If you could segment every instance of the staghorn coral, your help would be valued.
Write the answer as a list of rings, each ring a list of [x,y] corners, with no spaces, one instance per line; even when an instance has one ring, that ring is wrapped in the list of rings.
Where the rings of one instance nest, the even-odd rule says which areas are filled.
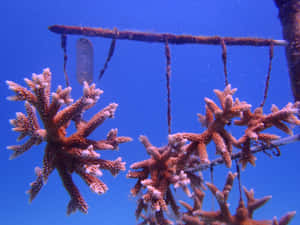
[[[150,204],[150,208],[151,212],[154,212],[155,216],[148,218],[144,218],[144,221],[154,221],[158,224],[171,224],[171,222],[164,217],[163,211],[167,211],[167,204],[170,204],[175,214],[179,215],[178,207],[176,204],[170,188],[169,189],[170,184],[180,180],[178,178],[176,181],[174,174],[174,168],[172,165],[172,150],[170,146],[166,146],[158,148],[152,145],[149,141],[146,136],[140,136],[140,140],[146,148],[147,152],[151,157],[150,159],[135,163],[130,166],[131,169],[142,169],[138,171],[129,171],[127,175],[128,178],[137,178],[138,180],[131,192],[134,197],[140,192],[142,188],[147,188],[147,192],[138,201],[138,205],[136,211],[136,215],[137,219],[140,217],[142,210],[148,211],[148,204]],[[146,178],[150,175],[150,179]],[[182,183],[186,182],[183,179]]]
[[[199,120],[202,125],[207,128],[204,132],[200,134],[188,133],[181,133],[173,134],[172,138],[179,140],[184,139],[191,141],[189,151],[191,151],[186,154],[193,155],[198,155],[200,159],[200,163],[210,163],[209,162],[206,146],[212,141],[216,144],[216,153],[221,155],[224,160],[227,167],[231,167],[232,162],[230,156],[232,151],[233,145],[237,146],[237,141],[230,133],[225,130],[225,126],[230,123],[231,120],[236,117],[239,117],[242,112],[248,110],[252,106],[244,102],[240,102],[237,98],[234,102],[232,96],[236,91],[238,89],[231,89],[231,85],[227,85],[223,92],[218,90],[214,90],[214,91],[219,99],[220,100],[221,108],[216,105],[215,102],[208,98],[205,98],[206,106],[206,111],[205,115],[198,114]]]
[[[202,164],[209,165],[209,161],[206,147],[212,140],[215,144],[217,154],[221,155],[227,167],[231,167],[231,157],[234,146],[242,153],[240,162],[244,166],[254,158],[249,149],[253,141],[261,141],[269,146],[271,140],[279,138],[279,136],[261,132],[273,126],[289,134],[293,134],[287,124],[299,125],[300,120],[294,115],[299,113],[299,103],[289,104],[280,110],[274,104],[269,115],[263,115],[261,108],[256,109],[253,114],[250,110],[251,105],[245,102],[241,102],[237,99],[233,100],[232,95],[237,91],[229,85],[223,91],[215,90],[221,106],[217,106],[214,101],[205,97],[206,107],[206,115],[197,115],[202,125],[206,127],[205,131],[200,134],[188,133],[178,133],[169,135],[168,145],[159,148],[152,145],[145,136],[141,136],[140,140],[144,145],[151,158],[146,160],[132,164],[131,169],[138,171],[129,171],[126,177],[138,179],[137,183],[131,191],[132,195],[136,196],[146,190],[140,199],[139,197],[136,212],[136,218],[142,217],[143,221],[139,224],[170,224],[174,223],[164,217],[166,213],[169,217],[168,205],[176,216],[176,224],[197,225],[260,225],[275,224],[286,225],[294,215],[294,212],[288,214],[280,220],[257,221],[252,218],[254,210],[263,205],[270,197],[259,200],[254,198],[253,190],[249,191],[243,189],[248,200],[247,207],[241,199],[235,215],[231,215],[227,205],[227,199],[236,175],[229,172],[223,192],[219,191],[213,184],[205,183],[219,202],[221,210],[214,212],[206,212],[202,210],[204,194],[202,190],[206,189],[202,175],[192,172]],[[171,190],[172,185],[175,188],[181,187],[189,197],[194,198],[194,205],[192,206],[180,200],[181,205],[187,209],[187,213],[181,213],[176,201],[173,197]],[[246,127],[244,134],[238,139],[226,130],[226,126],[235,118],[232,124]],[[146,217],[142,212],[147,212]],[[190,187],[193,191],[191,194]]]
[[[260,107],[256,108],[253,113],[249,110],[243,111],[243,112],[239,120],[235,120],[233,124],[240,126],[247,126],[243,136],[236,142],[242,146],[242,157],[240,161],[244,169],[249,161],[254,166],[256,158],[251,154],[250,150],[251,140],[257,141],[259,140],[268,145],[269,145],[272,140],[280,138],[278,136],[273,134],[265,133],[260,133],[266,129],[274,126],[275,127],[292,136],[293,132],[286,124],[287,123],[295,125],[300,125],[300,121],[294,114],[299,114],[299,107],[300,101],[293,104],[289,103],[284,107],[280,111],[277,106],[273,105],[272,104],[271,113],[267,115],[263,114],[263,109]]]
[[[206,106],[206,115],[198,115],[200,123],[207,128],[202,134],[186,133],[180,133],[169,135],[169,144],[162,147],[154,147],[145,136],[140,136],[140,140],[143,144],[151,158],[131,165],[131,169],[136,171],[129,171],[126,177],[139,179],[131,192],[134,197],[141,193],[136,212],[136,217],[144,220],[139,224],[174,224],[165,215],[170,215],[169,206],[176,218],[176,224],[197,225],[282,225],[287,225],[295,213],[289,213],[278,221],[275,217],[273,220],[258,221],[253,219],[253,212],[271,198],[255,199],[253,190],[249,191],[244,189],[248,201],[246,206],[241,198],[235,215],[231,215],[227,203],[228,195],[232,187],[236,174],[229,174],[223,191],[219,191],[213,184],[205,183],[219,202],[220,210],[207,212],[202,210],[205,186],[203,178],[201,173],[193,173],[191,169],[203,164],[209,163],[206,147],[212,140],[216,146],[216,153],[221,155],[227,167],[231,167],[231,154],[234,146],[242,151],[242,157],[240,161],[244,167],[249,162],[253,164],[255,159],[249,150],[253,141],[261,141],[269,145],[271,140],[279,138],[279,136],[261,132],[268,128],[274,126],[288,134],[293,134],[286,123],[300,125],[300,120],[294,115],[299,113],[299,103],[289,104],[281,110],[272,105],[271,113],[267,115],[263,114],[262,108],[255,109],[253,113],[249,110],[252,106],[231,97],[237,91],[228,84],[224,91],[214,90],[220,101],[220,108],[211,99],[205,98]],[[45,69],[41,75],[33,74],[32,80],[24,79],[30,90],[11,81],[7,81],[9,88],[17,94],[7,99],[15,101],[25,101],[25,107],[27,115],[18,112],[16,118],[10,121],[13,126],[13,130],[20,133],[18,140],[29,137],[25,144],[9,146],[8,149],[13,150],[12,159],[27,151],[34,145],[38,145],[45,141],[46,145],[42,168],[36,167],[35,172],[38,178],[32,183],[29,191],[30,201],[34,199],[47,180],[53,170],[57,169],[65,187],[71,197],[67,211],[68,215],[77,210],[87,213],[87,205],[72,179],[72,172],[77,173],[89,186],[96,194],[103,194],[108,188],[98,177],[102,175],[101,169],[108,169],[114,176],[121,170],[125,170],[125,164],[119,157],[114,161],[101,159],[96,150],[117,149],[119,144],[130,141],[129,137],[117,137],[117,129],[112,129],[107,135],[107,139],[95,141],[87,138],[91,133],[108,118],[112,118],[118,104],[112,103],[93,116],[90,120],[85,121],[82,116],[84,112],[94,106],[102,92],[93,85],[90,86],[84,81],[83,96],[74,103],[70,97],[71,87],[63,89],[60,85],[50,100],[51,78],[50,69]],[[182,188],[188,196],[194,199],[193,207],[180,200],[180,204],[188,210],[182,214],[172,193],[172,185],[174,189]],[[246,127],[244,134],[238,140],[224,128],[235,118],[240,118],[232,124]],[[66,130],[73,120],[77,131],[68,137]],[[37,111],[45,128],[40,127],[36,111]],[[60,110],[63,105],[67,106]]]
[[[185,142],[176,142],[171,138],[168,145],[161,147],[154,147],[149,141],[146,136],[140,136],[140,140],[143,144],[151,158],[140,162],[133,163],[130,168],[137,171],[129,171],[126,178],[134,178],[139,180],[131,190],[131,194],[136,197],[144,189],[146,189],[146,193],[138,200],[138,205],[136,211],[137,220],[141,216],[144,220],[139,224],[173,224],[171,221],[165,218],[164,212],[169,213],[168,205],[177,219],[180,215],[179,208],[173,195],[171,186],[176,189],[181,188],[188,196],[192,196],[188,186],[198,188],[203,187],[203,180],[202,175],[183,171],[182,169],[181,161],[178,159],[184,154]],[[146,212],[150,215],[147,217],[142,214],[142,210]]]
[[[227,202],[228,196],[232,188],[234,177],[235,179],[236,175],[229,172],[225,185],[221,192],[216,186],[212,184],[207,182],[206,184],[216,199],[219,205],[220,210],[216,211],[202,211],[202,203],[204,194],[198,190],[195,190],[194,207],[184,202],[180,202],[188,211],[182,215],[182,219],[185,223],[185,225],[207,225],[211,224],[218,225],[287,225],[295,215],[295,212],[289,212],[278,221],[275,216],[272,220],[257,220],[253,219],[253,212],[262,206],[271,199],[271,196],[267,196],[260,199],[254,198],[254,192],[252,188],[249,192],[245,187],[244,192],[246,196],[247,200],[247,207],[242,199],[240,199],[239,204],[234,215],[231,214],[229,207]]]
[[[63,183],[71,198],[67,208],[68,215],[78,209],[83,213],[87,213],[88,206],[72,179],[72,173],[77,173],[94,192],[98,194],[104,193],[108,188],[98,177],[102,175],[100,169],[107,169],[115,176],[121,170],[125,170],[125,163],[121,161],[120,157],[113,161],[101,159],[99,154],[94,150],[117,150],[119,144],[130,141],[130,137],[117,137],[117,129],[110,130],[105,140],[101,140],[95,141],[88,138],[91,133],[108,118],[112,118],[117,107],[117,103],[112,103],[97,113],[88,121],[83,120],[82,115],[85,111],[94,106],[102,93],[101,89],[96,89],[93,83],[90,87],[85,81],[83,85],[83,96],[74,103],[70,96],[71,87],[63,88],[59,85],[55,93],[50,94],[51,88],[51,72],[47,67],[41,75],[33,74],[31,80],[26,78],[24,79],[31,90],[11,81],[7,81],[9,88],[15,92],[15,96],[8,97],[9,100],[18,101],[25,101],[25,107],[27,115],[20,112],[16,112],[16,118],[9,121],[14,126],[13,130],[20,133],[18,141],[28,136],[29,138],[23,145],[7,146],[13,153],[10,158],[12,159],[20,155],[30,149],[34,145],[38,145],[46,141],[42,168],[36,167],[35,172],[38,178],[32,183],[29,192],[31,202],[34,199],[40,190],[47,181],[49,176],[54,169],[57,169]],[[72,121],[75,121],[76,132],[68,136],[66,130]],[[44,126],[44,129],[40,127],[36,111],[37,111]],[[63,105],[67,106],[60,110]]]
[[[223,91],[218,90],[214,90],[220,102],[221,108],[212,100],[208,98],[205,98],[206,108],[205,106],[206,111],[205,115],[198,114],[199,121],[206,129],[205,131],[199,134],[193,133],[180,133],[172,134],[171,138],[179,141],[183,139],[187,139],[191,142],[186,150],[187,151],[185,155],[182,159],[182,164],[192,156],[199,156],[199,163],[204,164],[210,163],[207,152],[206,146],[212,141],[215,143],[216,149],[216,153],[221,155],[227,167],[230,168],[232,164],[231,157],[233,146],[239,149],[242,149],[242,157],[240,161],[244,169],[248,162],[254,165],[256,158],[250,153],[251,141],[257,141],[259,140],[268,145],[272,140],[280,138],[276,134],[261,133],[261,131],[271,127],[275,127],[283,131],[288,134],[292,134],[291,129],[285,124],[300,125],[300,120],[294,115],[299,113],[299,106],[300,102],[290,103],[280,110],[273,104],[270,114],[264,115],[261,107],[255,109],[253,113],[250,111],[251,105],[245,102],[240,102],[237,97],[234,102],[232,96],[236,91],[238,89],[231,89],[230,83]],[[234,120],[234,125],[245,126],[246,128],[243,136],[238,139],[226,130],[225,126],[232,123],[230,122],[235,118],[239,118]]]

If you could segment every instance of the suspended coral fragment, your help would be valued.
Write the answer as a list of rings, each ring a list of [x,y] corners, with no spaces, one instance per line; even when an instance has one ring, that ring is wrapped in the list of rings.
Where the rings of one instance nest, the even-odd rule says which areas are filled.
[[[274,134],[266,133],[260,133],[269,128],[274,127],[290,135],[294,134],[288,124],[293,125],[300,125],[300,120],[296,117],[299,113],[299,107],[300,101],[293,104],[289,103],[281,109],[272,104],[271,113],[264,115],[262,107],[256,108],[253,113],[249,110],[244,111],[241,115],[239,120],[235,120],[233,124],[241,126],[246,126],[246,130],[244,131],[244,135],[238,139],[237,144],[241,146],[242,150],[242,157],[240,161],[244,169],[248,163],[255,165],[256,158],[250,153],[251,141],[260,141],[265,144],[269,145],[271,141],[279,138],[280,136]]]
[[[129,171],[127,175],[128,178],[133,178],[138,179],[136,185],[132,188],[131,192],[133,196],[137,196],[139,193],[143,193],[142,197],[138,200],[138,205],[136,211],[136,218],[143,217],[142,211],[150,212],[151,218],[144,218],[144,221],[153,221],[153,224],[158,224],[163,225],[172,223],[166,218],[167,211],[169,211],[168,206],[170,207],[175,217],[179,218],[180,215],[178,206],[172,192],[172,187],[176,189],[181,188],[190,198],[192,195],[188,186],[198,188],[202,188],[203,184],[203,180],[200,174],[196,174],[182,171],[185,166],[181,164],[185,161],[180,159],[185,155],[185,142],[176,142],[176,144],[172,138],[169,139],[169,144],[162,147],[154,147],[145,136],[140,136],[140,140],[143,144],[147,152],[150,156],[150,158],[146,160],[134,163],[133,163],[130,168],[135,171]],[[191,165],[193,161],[186,161],[185,163]]]
[[[87,214],[88,206],[79,191],[72,178],[74,172],[80,176],[94,193],[101,194],[106,192],[108,188],[98,177],[102,175],[101,169],[109,170],[114,177],[120,170],[125,170],[125,163],[121,161],[120,157],[113,161],[102,159],[96,150],[117,149],[119,144],[130,141],[130,137],[117,137],[117,129],[112,129],[104,140],[92,140],[87,137],[108,118],[113,118],[118,104],[112,103],[97,113],[90,119],[86,121],[82,118],[84,112],[95,105],[103,91],[96,88],[94,84],[89,86],[87,82],[83,80],[83,96],[74,102],[70,97],[71,87],[63,88],[58,86],[57,91],[50,94],[51,88],[51,73],[48,68],[38,75],[33,73],[32,80],[24,79],[31,90],[11,81],[7,81],[8,86],[16,95],[8,98],[9,100],[20,101],[25,101],[25,106],[27,115],[17,112],[17,118],[9,121],[14,126],[13,130],[20,133],[18,141],[28,136],[29,138],[24,144],[9,146],[7,148],[13,151],[11,158],[14,158],[22,154],[33,146],[46,142],[42,168],[36,167],[35,172],[37,176],[36,181],[32,182],[30,190],[27,192],[30,196],[30,202],[34,199],[40,190],[47,181],[50,174],[56,169],[62,180],[64,186],[70,195],[71,199],[68,205],[67,213],[69,214],[77,210]],[[72,121],[75,121],[76,132],[67,136],[65,132]],[[40,119],[45,128],[41,128],[38,121],[38,114]]]
[[[232,189],[234,178],[235,180],[236,175],[229,172],[223,190],[219,190],[215,185],[207,182],[206,184],[216,199],[219,205],[220,209],[216,211],[204,211],[202,208],[202,204],[204,196],[204,193],[198,189],[195,189],[194,202],[194,207],[185,202],[181,201],[181,203],[187,211],[183,213],[182,220],[184,225],[207,225],[211,224],[216,225],[280,225],[287,225],[295,215],[295,212],[289,212],[278,221],[275,217],[273,220],[257,220],[253,218],[253,213],[261,207],[271,199],[271,196],[266,196],[262,198],[258,199],[254,198],[254,192],[252,188],[249,192],[245,187],[244,192],[246,196],[247,200],[247,206],[241,198],[238,205],[238,206],[234,215],[230,211],[228,202],[227,202],[229,193]]]
[[[251,110],[251,105],[246,102],[242,102],[237,98],[233,101],[233,95],[237,89],[231,89],[230,83],[223,91],[218,90],[214,90],[220,102],[220,107],[212,100],[208,98],[204,99],[206,104],[205,108],[206,110],[205,115],[198,114],[199,121],[206,129],[201,134],[191,133],[176,133],[169,136],[176,141],[186,139],[190,142],[189,147],[186,148],[186,157],[198,156],[200,164],[206,164],[210,163],[207,152],[207,146],[212,140],[216,147],[216,154],[221,155],[227,167],[230,168],[232,164],[231,158],[233,147],[235,147],[242,150],[242,156],[240,160],[244,169],[248,163],[255,165],[256,159],[250,151],[253,140],[255,142],[260,141],[264,144],[269,145],[271,141],[279,138],[278,135],[267,133],[260,133],[268,128],[275,127],[284,132],[291,135],[293,130],[287,125],[300,125],[300,121],[297,117],[299,110],[300,102],[293,103],[288,103],[284,108],[279,109],[274,105],[272,106],[271,113],[264,115],[261,107],[256,108],[253,113]],[[243,135],[239,138],[235,138],[230,132],[226,130],[226,127],[233,119],[234,125],[243,126],[246,128]]]
[[[238,89],[231,89],[231,85],[227,85],[223,92],[219,90],[215,90],[216,95],[219,99],[221,107],[220,107],[212,100],[208,98],[205,98],[206,106],[206,111],[205,115],[199,114],[199,120],[207,129],[200,134],[190,133],[179,133],[170,135],[176,140],[185,139],[190,141],[191,143],[187,154],[192,155],[196,155],[200,158],[200,163],[208,164],[209,162],[206,146],[212,141],[215,143],[216,149],[216,154],[221,155],[225,162],[226,166],[230,168],[232,164],[231,160],[231,156],[233,145],[236,145],[238,148],[236,139],[227,131],[226,131],[225,127],[234,117],[239,117],[242,112],[246,110],[250,109],[251,105],[250,105],[245,102],[240,102],[237,98],[234,102],[232,96],[236,91]]]

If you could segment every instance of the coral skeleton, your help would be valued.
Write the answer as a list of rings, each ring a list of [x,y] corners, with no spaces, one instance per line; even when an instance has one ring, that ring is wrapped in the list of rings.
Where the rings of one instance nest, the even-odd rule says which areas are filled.
[[[14,152],[10,158],[12,159],[22,154],[28,150],[33,146],[46,142],[42,168],[36,167],[35,172],[37,176],[36,180],[30,184],[32,188],[28,191],[30,203],[34,199],[40,190],[46,183],[50,174],[56,169],[61,177],[64,186],[71,198],[67,208],[67,215],[79,209],[83,214],[88,212],[88,206],[72,179],[72,173],[78,174],[91,189],[94,193],[101,194],[105,192],[109,189],[98,177],[102,175],[101,169],[109,170],[113,176],[117,175],[121,170],[125,170],[125,163],[121,161],[120,157],[113,161],[102,159],[96,150],[114,150],[118,149],[118,145],[132,140],[128,137],[117,137],[118,129],[113,129],[109,131],[105,140],[92,140],[87,137],[108,118],[113,118],[116,109],[118,105],[115,102],[110,104],[100,111],[87,121],[83,120],[83,113],[95,105],[103,91],[95,87],[95,83],[89,86],[85,81],[83,85],[83,96],[74,102],[70,97],[71,87],[63,89],[60,85],[55,92],[51,94],[51,71],[47,68],[39,75],[33,74],[31,80],[26,78],[24,79],[30,90],[24,87],[11,81],[6,82],[11,90],[15,92],[15,96],[8,97],[9,100],[18,101],[25,101],[25,107],[27,115],[20,112],[16,112],[16,118],[9,121],[14,126],[13,131],[19,132],[20,134],[17,140],[21,140],[28,136],[29,138],[24,144],[10,146],[6,147]],[[72,134],[68,136],[66,130],[73,121],[77,130]],[[44,127],[40,128],[37,112]]]

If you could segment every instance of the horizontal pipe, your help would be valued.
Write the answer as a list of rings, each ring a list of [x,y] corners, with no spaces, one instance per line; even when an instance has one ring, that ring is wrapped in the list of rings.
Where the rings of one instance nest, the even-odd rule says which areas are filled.
[[[284,46],[288,43],[283,40],[277,40],[260,38],[250,37],[231,37],[209,36],[180,35],[168,33],[155,33],[135,31],[120,31],[115,28],[114,30],[109,29],[86,27],[73,26],[57,25],[53,25],[48,28],[51,32],[61,34],[76,35],[80,35],[92,37],[100,37],[113,39],[130,40],[146,42],[154,42],[165,43],[167,39],[169,44],[201,44],[216,45],[220,45],[221,41],[224,41],[226,45],[233,45],[264,46],[268,46],[272,43],[279,46]]]

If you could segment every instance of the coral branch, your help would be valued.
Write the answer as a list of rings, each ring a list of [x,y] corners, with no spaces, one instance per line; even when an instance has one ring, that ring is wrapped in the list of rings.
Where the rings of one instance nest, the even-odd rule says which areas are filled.
[[[108,118],[113,118],[115,111],[118,105],[119,104],[113,103],[112,103],[106,107],[102,110],[96,114],[86,123],[85,124],[78,128],[78,135],[85,137],[89,136],[92,132]]]

